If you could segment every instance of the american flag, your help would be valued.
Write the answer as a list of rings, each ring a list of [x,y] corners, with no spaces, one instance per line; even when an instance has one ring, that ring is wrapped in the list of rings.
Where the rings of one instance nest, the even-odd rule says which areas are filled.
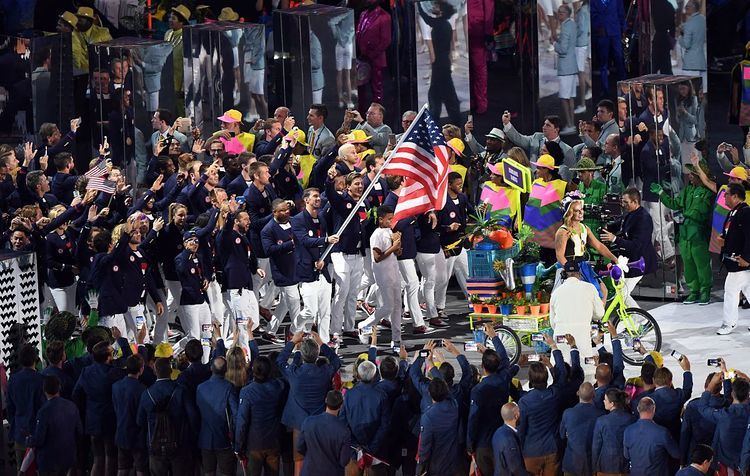
[[[105,179],[101,177],[90,177],[87,184],[86,189],[89,190],[94,190],[102,192],[111,194],[115,193],[116,189],[116,182]]]
[[[102,160],[96,164],[96,166],[87,171],[83,176],[90,178],[99,178],[108,175],[109,171],[106,161]]]
[[[395,221],[404,218],[443,208],[447,194],[447,176],[451,170],[448,161],[450,152],[440,129],[427,109],[424,107],[406,134],[383,167],[382,174],[400,176],[406,179],[401,190],[394,217]]]

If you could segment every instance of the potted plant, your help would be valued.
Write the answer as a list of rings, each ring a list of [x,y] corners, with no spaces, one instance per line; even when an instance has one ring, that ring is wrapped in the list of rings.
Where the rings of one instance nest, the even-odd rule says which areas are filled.
[[[537,316],[540,315],[540,304],[536,297],[532,297],[532,298],[529,302],[529,307],[531,315]]]
[[[513,303],[514,301],[512,297],[508,297],[506,296],[501,300],[500,305],[500,312],[501,314],[506,316],[512,314],[513,308]]]
[[[548,314],[549,310],[550,293],[545,289],[540,290],[540,299],[539,297],[540,305],[540,314]]]
[[[521,315],[526,315],[527,311],[526,299],[522,297],[518,297],[515,301],[516,314]]]
[[[484,308],[483,300],[477,295],[474,294],[470,295],[470,303],[471,303],[473,307],[474,313],[481,313],[483,310],[483,306]]]
[[[498,298],[491,298],[484,301],[487,308],[487,312],[490,314],[497,314],[497,310]]]

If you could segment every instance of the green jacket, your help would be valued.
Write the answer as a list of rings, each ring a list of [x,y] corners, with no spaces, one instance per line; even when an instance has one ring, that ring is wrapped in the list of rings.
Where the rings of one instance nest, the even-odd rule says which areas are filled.
[[[701,241],[708,240],[710,235],[713,204],[715,198],[713,193],[707,187],[687,184],[685,188],[677,195],[673,197],[666,193],[661,193],[659,197],[661,202],[670,209],[681,211],[685,219],[679,228],[679,239],[689,241]]]
[[[579,182],[578,189],[584,196],[584,204],[600,204],[602,203],[607,192],[607,185],[602,181],[597,179],[593,179],[589,187],[586,187],[583,182]]]

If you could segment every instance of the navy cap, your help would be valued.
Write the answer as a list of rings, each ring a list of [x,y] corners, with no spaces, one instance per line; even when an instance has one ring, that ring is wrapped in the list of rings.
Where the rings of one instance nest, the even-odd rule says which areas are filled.
[[[580,270],[579,265],[576,261],[572,260],[567,260],[563,268],[563,269],[566,273],[569,272],[579,272]]]
[[[192,238],[197,238],[197,234],[195,230],[189,230],[185,232],[184,232],[182,237],[183,239],[183,241],[185,241]]]

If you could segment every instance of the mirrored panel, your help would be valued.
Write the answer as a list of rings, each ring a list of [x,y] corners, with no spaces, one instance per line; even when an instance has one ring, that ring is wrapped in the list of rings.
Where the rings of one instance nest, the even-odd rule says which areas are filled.
[[[118,166],[127,166],[134,162],[140,167],[145,167],[148,154],[147,150],[152,132],[151,119],[156,109],[174,110],[175,102],[172,55],[172,45],[167,42],[134,38],[120,38],[109,42],[89,45],[89,58],[90,76],[87,94],[89,104],[93,148],[99,147],[106,135],[110,146],[112,162]]]
[[[72,86],[72,63],[71,40],[69,34],[50,34],[45,36],[18,37],[0,36],[0,116],[0,135],[9,135],[27,138],[37,133],[42,123],[54,123],[66,131],[72,115],[73,103],[71,94]]]
[[[266,91],[265,26],[258,24],[231,22],[217,22],[188,26],[183,29],[184,57],[184,80],[186,111],[205,137],[220,128],[217,118],[230,108],[242,111],[245,122],[250,122],[258,118],[266,118],[268,113]]]
[[[365,71],[356,70],[354,66],[355,43],[354,36],[354,13],[352,9],[319,5],[307,5],[291,10],[274,12],[274,47],[276,91],[282,104],[290,108],[296,117],[306,117],[307,108],[313,103],[325,103],[328,107],[329,117],[343,117],[344,110],[357,106],[357,74],[365,75]]]

